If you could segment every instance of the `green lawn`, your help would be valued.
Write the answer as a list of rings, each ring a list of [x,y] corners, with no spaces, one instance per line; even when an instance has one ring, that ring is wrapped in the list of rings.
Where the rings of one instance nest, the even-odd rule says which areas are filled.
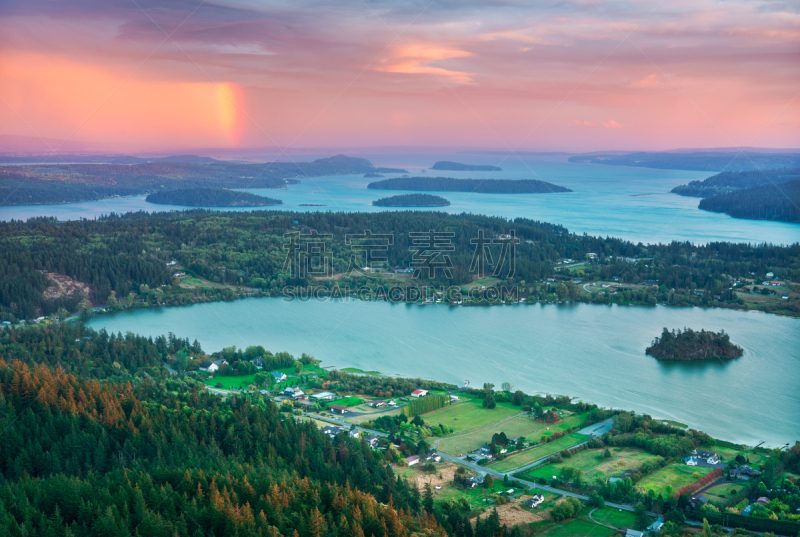
[[[432,424],[446,424],[454,434],[460,434],[483,428],[503,419],[510,417],[521,412],[521,408],[513,406],[509,403],[498,403],[495,409],[483,409],[482,400],[462,397],[459,402],[425,414],[424,419]]]
[[[602,456],[604,449],[580,451],[561,463],[541,465],[530,470],[525,476],[531,478],[541,478],[549,480],[558,475],[562,467],[569,466],[580,469],[584,472],[584,479],[591,482],[598,478],[604,479],[620,475],[626,471],[638,469],[644,461],[653,459],[657,457],[635,448],[616,448],[610,448],[611,458],[606,459]]]
[[[758,453],[748,450],[743,450],[719,446],[705,446],[699,449],[715,452],[719,455],[723,463],[729,463],[734,461],[737,455],[741,454],[749,460],[749,465],[757,469],[759,464],[763,463],[767,458],[764,454]]]
[[[549,537],[576,537],[581,536],[606,537],[616,533],[612,529],[581,519],[574,519],[568,522],[555,525],[546,530],[542,535]]]
[[[745,490],[747,482],[743,482],[741,483],[727,483],[716,486],[704,493],[708,498],[709,502],[719,507],[725,506],[737,495],[732,491],[739,492]]]
[[[635,525],[636,521],[636,516],[632,512],[606,507],[606,508],[595,510],[591,516],[597,522],[615,527],[619,529],[631,527]]]
[[[588,436],[572,433],[556,440],[511,456],[490,465],[491,469],[501,472],[507,472],[515,470],[530,463],[549,456],[562,450],[576,445],[588,439]]]
[[[220,376],[205,380],[205,384],[212,387],[216,387],[218,383],[222,383],[222,389],[246,389],[249,385],[253,384],[255,375],[233,376]]]
[[[682,463],[673,463],[647,476],[637,483],[637,487],[643,488],[646,490],[652,490],[657,494],[666,493],[666,486],[671,485],[673,493],[685,486],[694,483],[704,476],[711,472],[713,469],[708,467],[688,466]],[[694,477],[695,473],[699,474],[699,477]]]
[[[350,407],[359,405],[364,403],[364,400],[360,398],[350,396],[352,397],[346,397],[332,402],[331,404],[342,406]]]

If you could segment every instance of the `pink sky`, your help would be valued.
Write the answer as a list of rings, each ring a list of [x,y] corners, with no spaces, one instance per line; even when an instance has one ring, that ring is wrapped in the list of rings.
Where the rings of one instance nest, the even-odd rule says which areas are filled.
[[[560,1],[444,2],[228,2],[116,0],[57,2],[46,0],[8,0],[0,5],[0,135],[37,136],[55,141],[85,142],[110,151],[171,150],[204,147],[271,147],[421,146],[505,150],[549,150],[658,149],[735,146],[800,147],[800,9],[795,2],[690,0],[629,2]]]

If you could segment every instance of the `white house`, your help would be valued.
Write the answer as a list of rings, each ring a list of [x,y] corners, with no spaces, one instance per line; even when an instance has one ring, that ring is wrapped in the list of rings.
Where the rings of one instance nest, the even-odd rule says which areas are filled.
[[[408,465],[408,466],[412,466],[418,464],[420,459],[419,456],[414,455],[406,458],[405,459]]]
[[[274,371],[273,374],[275,381],[278,382],[285,380],[288,378],[286,374],[283,373],[278,371]]]
[[[411,396],[417,398],[426,396],[428,392],[427,390],[417,389],[418,390],[414,390],[411,394]]]
[[[208,361],[201,363],[198,369],[202,371],[211,373],[217,371],[223,365],[228,365],[228,362],[224,359],[213,361]]]

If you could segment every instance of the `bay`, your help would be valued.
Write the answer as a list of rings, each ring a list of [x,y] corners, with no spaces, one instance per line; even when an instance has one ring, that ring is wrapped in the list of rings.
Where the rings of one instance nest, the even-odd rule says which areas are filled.
[[[430,378],[462,385],[467,378],[473,386],[508,382],[525,392],[567,395],[607,407],[621,408],[681,422],[721,439],[752,445],[764,440],[769,447],[800,440],[800,334],[796,320],[762,313],[713,309],[575,304],[474,307],[427,306],[355,301],[288,301],[277,298],[255,298],[231,302],[208,303],[176,308],[139,309],[95,316],[88,324],[94,328],[156,336],[171,331],[180,336],[198,340],[207,352],[234,345],[240,348],[259,343],[272,351],[306,352],[323,361],[323,366],[352,367],[407,377]],[[661,363],[643,352],[664,327],[685,327],[728,332],[733,342],[745,348],[742,358],[725,362]]]
[[[521,217],[564,225],[572,232],[601,236],[611,236],[644,243],[663,243],[675,240],[702,244],[714,241],[789,244],[800,241],[800,224],[736,219],[723,214],[702,211],[697,208],[699,200],[668,193],[673,187],[697,179],[704,179],[713,173],[567,163],[565,157],[514,155],[506,159],[501,155],[457,154],[401,154],[397,155],[365,155],[377,166],[405,168],[413,175],[425,174],[464,178],[513,179],[533,178],[572,188],[572,193],[540,194],[484,194],[449,192],[440,194],[451,202],[452,206],[436,209],[452,213],[464,212],[512,218]],[[357,175],[304,178],[301,183],[280,190],[246,189],[253,193],[283,199],[284,205],[259,209],[303,211],[385,211],[394,209],[374,207],[370,204],[376,199],[403,192],[367,190],[367,184],[376,180]],[[89,219],[113,212],[185,210],[185,207],[149,204],[142,196],[67,204],[12,206],[0,207],[0,220],[23,219],[39,216],[54,216],[61,220]],[[459,172],[424,170],[438,160],[453,160],[466,163],[499,165],[503,172]],[[303,156],[309,161],[318,156]],[[217,210],[253,210],[220,208]],[[324,206],[304,206],[300,204],[312,204]]]

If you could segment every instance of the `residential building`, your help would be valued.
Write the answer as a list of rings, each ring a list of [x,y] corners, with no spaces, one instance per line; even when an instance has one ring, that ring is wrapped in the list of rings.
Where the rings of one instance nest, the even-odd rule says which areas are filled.
[[[441,462],[441,456],[434,450],[429,450],[426,455],[425,458],[426,461],[436,462],[437,463]]]
[[[544,498],[542,494],[538,493],[531,498],[522,503],[525,506],[531,508],[537,508],[540,504],[544,502]]]
[[[341,429],[343,428],[332,426],[325,426],[323,429],[323,433],[327,435],[331,438],[333,438],[345,429]]]
[[[288,379],[287,375],[279,371],[275,371],[272,373],[275,381],[278,382]]]
[[[691,453],[693,457],[700,459],[709,464],[714,465],[719,464],[720,460],[719,456],[715,453],[706,451],[701,451],[695,450]]]
[[[347,411],[347,407],[342,406],[333,404],[328,407],[328,410],[332,412],[333,413],[343,414]]]
[[[760,471],[756,470],[748,465],[743,465],[738,468],[730,470],[730,474],[732,478],[742,479],[745,480],[750,478],[748,477],[758,477],[761,473]]]
[[[224,358],[219,360],[211,361],[206,361],[200,364],[198,370],[211,373],[217,371],[223,365],[228,365],[228,363]]]
[[[352,428],[348,433],[351,438],[358,438],[360,437],[360,433],[358,429]]]
[[[467,483],[470,488],[474,488],[482,485],[484,481],[485,475],[482,474],[477,476],[467,479]]]
[[[406,462],[407,462],[408,466],[412,466],[418,464],[420,460],[419,456],[414,455],[405,458]]]
[[[376,435],[371,434],[363,436],[363,437],[365,441],[369,446],[370,448],[374,449],[378,448],[379,442],[379,437]]]
[[[417,398],[426,396],[428,392],[427,390],[417,389],[418,390],[414,390],[411,394],[411,396]]]

